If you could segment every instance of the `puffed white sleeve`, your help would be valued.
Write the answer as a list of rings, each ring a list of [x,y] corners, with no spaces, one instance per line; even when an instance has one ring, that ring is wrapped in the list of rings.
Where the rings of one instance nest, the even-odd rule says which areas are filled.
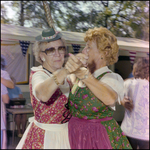
[[[32,79],[31,83],[32,81],[32,92],[34,93],[32,93],[35,97],[36,99],[40,101],[36,96],[35,89],[36,86],[40,83],[44,82],[49,76],[43,72],[41,71],[37,71],[37,72],[33,74]]]
[[[11,80],[10,76],[7,71],[1,70],[1,77],[7,80]]]
[[[128,80],[124,81],[124,96],[128,96],[129,86],[130,85],[132,80],[130,79],[126,79]]]
[[[123,99],[124,95],[124,81],[120,75],[115,73],[109,73],[107,74],[103,77],[102,78],[100,81],[110,86],[118,95],[118,97],[117,101],[121,106],[121,100]],[[115,108],[114,106],[113,108]]]

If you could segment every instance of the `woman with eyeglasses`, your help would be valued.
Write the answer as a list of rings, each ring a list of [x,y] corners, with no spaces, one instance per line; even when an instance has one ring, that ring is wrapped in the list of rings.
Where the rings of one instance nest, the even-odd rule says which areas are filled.
[[[115,110],[115,103],[120,102],[123,98],[123,79],[119,74],[115,73],[107,67],[117,62],[118,58],[118,52],[119,48],[118,46],[116,37],[107,29],[102,27],[98,28],[95,27],[94,29],[89,29],[86,33],[84,38],[86,45],[82,52],[88,56],[87,64],[88,63],[87,67],[82,67],[74,72],[74,76],[70,75],[71,81],[74,80],[73,82],[75,83],[71,90],[69,97],[69,102],[68,104],[70,112],[72,116],[68,124],[68,128],[69,138],[71,149],[132,149],[129,142],[127,138],[122,131],[116,120],[112,117]],[[68,60],[66,67],[69,71],[76,63],[76,62]]]
[[[60,33],[54,32],[56,31],[52,28],[43,30],[42,35],[36,36],[36,41],[34,45],[33,50],[35,58],[41,65],[37,67],[32,67],[30,75],[29,83],[31,102],[34,112],[34,117],[30,119],[30,123],[18,145],[15,149],[69,149],[70,147],[68,136],[68,121],[71,116],[67,107],[68,98],[70,90],[70,87],[66,77],[70,73],[78,69],[82,64],[82,63],[86,62],[86,55],[80,55],[80,60],[72,54],[70,57],[71,61],[73,60],[77,63],[69,73],[63,66],[66,52],[66,49],[61,37]]]

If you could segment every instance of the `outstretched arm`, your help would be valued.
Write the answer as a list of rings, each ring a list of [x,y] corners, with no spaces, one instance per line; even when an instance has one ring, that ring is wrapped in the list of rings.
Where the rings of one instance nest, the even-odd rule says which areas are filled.
[[[75,74],[78,78],[82,80],[95,96],[99,99],[106,105],[113,105],[116,101],[116,100],[118,97],[117,93],[108,85],[102,82],[98,82],[100,81],[96,79],[86,68],[82,69],[81,68],[79,69],[75,72]]]

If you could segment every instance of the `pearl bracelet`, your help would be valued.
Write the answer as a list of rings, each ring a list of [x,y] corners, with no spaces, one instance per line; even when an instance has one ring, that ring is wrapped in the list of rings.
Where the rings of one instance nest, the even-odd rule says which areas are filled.
[[[62,84],[58,82],[56,75],[52,74],[54,75],[52,76],[54,80],[57,85],[61,85]]]

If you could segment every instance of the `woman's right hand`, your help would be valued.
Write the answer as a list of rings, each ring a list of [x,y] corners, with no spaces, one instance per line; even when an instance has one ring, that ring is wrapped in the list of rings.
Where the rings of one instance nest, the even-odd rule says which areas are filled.
[[[88,56],[82,53],[78,53],[77,55],[76,53],[76,57],[80,60],[81,63],[82,61],[82,66],[80,67],[87,67],[87,64]]]
[[[65,65],[65,67],[69,73],[72,73],[78,69],[83,66],[86,66],[88,57],[84,54],[80,53],[76,55],[70,54],[69,52],[69,58]]]

